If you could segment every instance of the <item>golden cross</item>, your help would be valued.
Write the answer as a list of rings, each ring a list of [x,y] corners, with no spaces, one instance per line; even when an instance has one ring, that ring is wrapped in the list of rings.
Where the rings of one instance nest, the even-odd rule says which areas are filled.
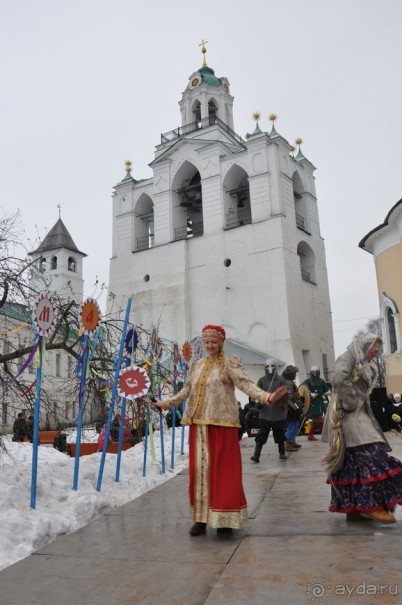
[[[205,44],[209,42],[202,39],[201,44],[198,45],[201,46],[202,46],[201,52],[203,53],[203,67],[206,66],[207,66],[206,61],[205,55],[207,51],[206,47],[205,49]]]

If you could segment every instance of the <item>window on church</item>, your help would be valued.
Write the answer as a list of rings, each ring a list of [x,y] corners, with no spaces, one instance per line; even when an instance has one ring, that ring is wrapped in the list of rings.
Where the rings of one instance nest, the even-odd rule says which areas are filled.
[[[76,272],[76,262],[74,258],[73,257],[69,257],[68,260],[68,270],[72,272]]]
[[[52,256],[51,261],[51,270],[53,270],[57,269],[57,256]]]
[[[67,374],[68,378],[72,378],[73,376],[73,358],[69,355],[67,359]]]
[[[60,377],[61,375],[61,354],[57,353],[56,354],[55,358],[56,364],[56,369],[55,367],[56,373],[56,377]]]
[[[313,251],[311,247],[305,242],[300,242],[297,248],[297,252],[299,259],[300,264],[301,276],[302,280],[315,284],[316,284],[315,265],[315,256]]]
[[[249,224],[252,222],[250,198],[250,193],[248,177],[247,173],[243,169],[238,166],[234,165],[228,172],[224,180],[223,186],[224,194],[224,203],[225,229],[229,229]]]
[[[304,188],[300,177],[296,171],[293,176],[293,194],[295,213],[296,227],[310,234],[309,226],[308,215],[307,203],[307,199],[304,192]]]
[[[139,251],[148,249],[153,247],[154,243],[154,209],[153,202],[150,196],[146,194],[142,194],[135,205],[134,214],[134,251]]]
[[[194,121],[196,124],[196,128],[201,127],[201,105],[199,101],[196,101],[195,106],[194,104],[193,111]]]
[[[395,322],[392,309],[389,306],[387,309],[387,318],[388,330],[389,340],[390,354],[394,353],[397,349],[397,342],[396,335]]]
[[[201,178],[200,174],[192,164],[185,162],[180,169],[173,182],[173,188],[174,192],[173,201],[173,240],[186,239],[203,235],[204,230],[203,221],[202,191]]]
[[[216,118],[218,109],[214,101],[209,101],[208,106],[209,125],[212,125],[216,123]]]

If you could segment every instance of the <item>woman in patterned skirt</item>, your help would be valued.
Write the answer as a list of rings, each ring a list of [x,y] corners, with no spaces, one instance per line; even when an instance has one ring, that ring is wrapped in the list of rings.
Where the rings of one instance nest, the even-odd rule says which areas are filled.
[[[378,371],[375,357],[379,355],[382,347],[382,340],[374,334],[364,333],[354,339],[345,353],[336,360],[335,369],[332,381],[333,392],[324,423],[323,440],[329,441],[330,449],[322,460],[327,464],[328,474],[328,482],[331,486],[331,501],[329,510],[346,514],[348,520],[367,518],[384,523],[395,523],[395,518],[392,512],[397,504],[402,504],[402,466],[401,461],[387,454],[391,449],[371,409],[369,397],[376,380]]]
[[[202,338],[206,357],[195,361],[190,367],[187,381],[182,390],[170,399],[155,402],[156,406],[165,410],[187,401],[181,425],[190,425],[189,448],[189,491],[190,503],[194,523],[190,530],[190,536],[197,536],[205,533],[207,524],[220,532],[230,532],[235,528],[239,528],[248,520],[247,505],[242,483],[242,472],[240,448],[238,438],[239,418],[238,405],[235,395],[235,387],[264,404],[273,403],[287,392],[286,387],[282,387],[271,394],[257,387],[245,371],[240,359],[235,356],[226,357],[223,351],[225,331],[222,327],[208,324],[202,329]]]

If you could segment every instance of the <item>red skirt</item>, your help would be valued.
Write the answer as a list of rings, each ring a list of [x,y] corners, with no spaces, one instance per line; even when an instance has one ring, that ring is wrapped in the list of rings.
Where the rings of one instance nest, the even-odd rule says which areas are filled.
[[[242,483],[242,466],[240,448],[238,438],[238,429],[234,427],[225,427],[213,425],[191,425],[189,440],[189,497],[194,521],[206,523],[213,528],[223,527],[238,528],[248,521],[247,504]]]

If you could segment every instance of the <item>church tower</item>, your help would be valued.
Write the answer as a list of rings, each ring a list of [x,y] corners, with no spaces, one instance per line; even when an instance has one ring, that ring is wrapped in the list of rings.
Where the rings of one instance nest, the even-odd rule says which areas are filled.
[[[137,181],[132,175],[131,162],[126,162],[126,175],[115,187],[113,197],[113,247],[110,269],[108,312],[116,315],[123,311],[128,297],[133,297],[131,321],[148,329],[157,324],[161,337],[175,340],[180,344],[199,335],[203,324],[212,323],[223,325],[230,341],[254,351],[299,366],[299,379],[306,377],[311,365],[318,365],[326,376],[334,365],[332,325],[324,242],[320,233],[313,164],[305,158],[299,146],[298,153],[273,127],[269,133],[260,130],[257,113],[255,131],[242,138],[234,130],[233,103],[228,78],[216,76],[205,60],[205,46],[203,42],[203,66],[191,75],[180,100],[181,126],[162,134],[152,162],[153,178]]]
[[[60,217],[37,249],[29,253],[35,265],[35,269],[32,273],[30,284],[35,293],[46,289],[55,293],[66,301],[73,300],[79,305],[83,299],[83,258],[87,255],[78,249]]]

